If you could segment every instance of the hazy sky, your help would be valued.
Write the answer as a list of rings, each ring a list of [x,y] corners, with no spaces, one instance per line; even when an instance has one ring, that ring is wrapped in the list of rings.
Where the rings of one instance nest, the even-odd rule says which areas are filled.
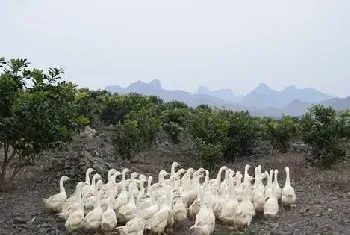
[[[40,0],[0,0],[1,29],[0,38],[0,56],[28,58],[35,65],[45,68],[56,65],[65,68],[66,77],[83,86],[94,88],[101,88],[113,84],[124,86],[137,80],[149,81],[155,78],[160,79],[165,89],[181,89],[194,92],[200,84],[205,85],[212,89],[229,88],[236,92],[248,92],[262,82],[269,84],[272,88],[279,90],[286,86],[294,84],[298,87],[313,87],[322,91],[342,96],[350,95],[350,0],[304,0],[276,1],[192,0],[175,0],[171,1],[159,0],[94,0],[58,0],[54,1]]]

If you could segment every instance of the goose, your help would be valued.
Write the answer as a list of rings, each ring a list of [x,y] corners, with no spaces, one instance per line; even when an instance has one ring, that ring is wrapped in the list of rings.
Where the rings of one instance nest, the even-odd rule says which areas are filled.
[[[289,167],[285,167],[286,177],[285,184],[283,188],[282,189],[282,204],[288,206],[292,205],[296,200],[296,195],[293,187],[291,186],[290,181],[290,171]]]
[[[136,212],[136,206],[134,197],[132,194],[128,194],[129,198],[128,203],[123,205],[118,209],[117,214],[118,221],[122,222],[120,223],[125,223],[132,219],[135,216]]]
[[[127,168],[124,168],[122,171],[122,181],[116,184],[116,187],[118,187],[118,190],[121,190],[123,186],[124,183],[127,187],[128,185],[126,178],[126,173],[130,172],[131,171]]]
[[[165,171],[166,170],[161,170],[158,175],[158,183],[152,185],[152,191],[156,192],[155,193],[156,200],[161,204],[163,202],[167,200],[166,187],[165,187],[166,185],[164,177],[170,174]]]
[[[178,167],[181,165],[177,162],[173,162],[171,167],[171,171],[170,176],[174,176],[176,172],[175,170],[177,166]]]
[[[68,176],[62,176],[60,179],[59,186],[60,184],[60,192],[54,195],[53,195],[46,199],[44,197],[43,201],[46,207],[47,208],[55,212],[57,212],[61,211],[62,207],[67,198],[67,195],[64,186],[64,182],[65,182],[70,179]]]
[[[270,194],[269,197],[264,205],[264,216],[272,216],[272,217],[276,216],[277,213],[279,209],[278,201],[275,195],[274,189],[273,189],[268,193]],[[271,175],[270,177],[272,177]]]
[[[243,184],[242,182],[243,189],[248,188],[250,188],[251,184],[249,183],[252,181],[253,177],[249,175],[249,171],[248,173],[250,166],[248,163],[245,167],[245,170],[243,178]]]
[[[225,169],[225,172],[228,168],[226,166],[222,166],[219,170],[217,174],[217,175],[216,179],[212,179],[211,182],[212,187],[215,187],[216,190],[220,190],[219,189],[221,182],[221,177],[222,173]]]
[[[122,173],[123,177],[122,182],[122,188],[121,192],[118,196],[116,200],[115,199],[114,204],[113,206],[115,211],[118,211],[121,206],[125,205],[128,201],[128,193],[126,189],[125,177],[125,173]]]
[[[186,220],[187,216],[187,209],[185,204],[179,192],[177,190],[174,196],[174,206],[173,204],[174,220],[177,221],[182,221]]]
[[[140,210],[140,215],[145,221],[145,228],[147,229],[151,229],[151,224],[153,216],[157,213],[159,209],[159,205],[157,204],[155,200],[154,193],[151,193],[150,198],[151,196],[152,204],[150,207]]]
[[[113,204],[114,198],[111,192],[110,191],[110,195],[108,198],[108,205],[107,209],[103,212],[101,220],[101,226],[102,230],[107,231],[113,231],[117,224],[117,216],[113,208]]]
[[[99,191],[102,196],[102,192],[97,189],[103,184],[102,180],[97,180],[99,181],[95,184],[94,185],[95,188],[94,191],[91,191],[87,194],[91,195],[91,196],[83,198],[85,211],[87,213],[91,211],[94,207],[96,204],[96,203],[98,196]],[[99,203],[101,204],[101,200]]]
[[[151,187],[153,179],[153,177],[151,176],[148,177],[147,186],[147,191],[146,192],[149,197],[151,193]]]
[[[91,186],[90,184],[87,188],[85,185],[82,189],[82,195],[83,199],[85,199],[91,196],[94,196],[96,193],[97,188],[96,187],[96,181],[98,180],[102,180],[102,178],[100,174],[98,173],[96,173],[92,178]]]
[[[155,233],[159,233],[157,234],[164,233],[165,227],[167,226],[169,217],[172,211],[173,199],[172,190],[167,190],[166,195],[167,193],[167,200],[161,204],[159,209],[154,215],[151,222],[151,230]]]
[[[145,178],[141,178],[140,181],[140,193],[141,197],[140,202],[139,208],[140,206],[140,210],[142,210],[151,206],[152,205],[152,201],[151,197],[150,197],[145,194],[145,190],[143,185],[145,182],[146,181]],[[143,197],[146,196],[148,197]]]
[[[112,183],[115,182],[116,175],[115,174],[111,176],[111,182],[112,182],[109,186],[108,184],[107,192],[103,192],[105,191],[104,190],[100,190],[102,191],[102,195],[104,195],[107,193],[108,197],[106,198],[104,198],[104,196],[101,197],[104,199],[101,199],[101,206],[104,212],[107,208],[109,204],[110,200],[110,198],[112,198],[114,203],[114,199],[118,193],[118,191],[117,187],[113,187]]]
[[[102,193],[100,190],[97,195],[96,202],[95,206],[93,210],[87,213],[86,217],[84,219],[84,227],[87,229],[97,229],[100,227],[101,223],[102,215],[103,213],[100,202],[102,194]]]
[[[115,178],[114,175],[116,171],[115,169],[111,169],[108,171],[108,175],[107,182],[106,184],[102,184],[101,189],[100,187],[100,191],[102,191],[101,198],[103,199],[107,199],[109,195],[109,192],[108,192],[112,185],[113,181],[115,182]]]
[[[278,176],[277,176],[279,172],[277,169],[274,171],[275,175],[274,176],[273,189],[275,193],[275,195],[277,199],[277,200],[281,199],[282,193],[282,191],[279,185],[278,180]]]
[[[66,203],[65,204],[62,209],[62,210],[59,214],[60,217],[67,220],[70,214],[71,214],[78,209],[81,204],[80,199],[81,201],[81,192],[84,185],[84,182],[78,182],[74,195],[73,195],[69,198],[72,198],[69,203],[70,204]]]
[[[84,204],[82,198],[82,192],[79,190],[77,193],[78,205],[77,209],[69,215],[65,223],[65,225],[66,229],[70,232],[72,232],[78,229],[83,226],[82,225],[84,220]]]
[[[196,214],[198,214],[200,209],[200,204],[201,206],[200,201],[201,203],[200,194],[200,187],[198,187],[197,190],[198,195],[197,197],[190,206],[188,210],[189,217],[193,219],[194,222]]]
[[[270,172],[271,173],[267,174],[267,184],[265,188],[265,199],[269,198],[270,196],[270,194],[273,189],[273,184],[272,182],[274,170],[270,170]]]
[[[234,223],[234,216],[236,212],[238,204],[238,202],[235,198],[233,188],[233,183],[231,180],[228,182],[229,186],[228,192],[225,199],[226,203],[224,207],[223,205],[221,212],[219,216],[219,220],[220,220],[224,223],[232,226]]]
[[[244,197],[242,202],[238,204],[235,215],[234,216],[234,222],[237,227],[242,227],[249,226],[255,213],[255,209],[254,206],[250,200],[250,193],[248,188],[245,189]]]
[[[244,191],[242,183],[242,173],[241,175],[240,171],[238,171],[236,172],[235,181],[236,187],[234,189],[234,193],[236,197],[239,202],[242,202],[244,197]]]
[[[192,183],[189,186],[189,190],[183,192],[184,203],[186,204],[186,207],[190,206],[196,199],[198,195],[197,194],[197,189],[199,186],[199,181],[202,175],[201,176],[202,171],[200,168],[198,171],[194,172],[193,177]],[[203,170],[205,171],[204,168]]]
[[[228,188],[228,186],[229,176],[232,170],[228,168],[225,171],[225,176],[224,180],[220,183],[219,190],[220,194],[222,194],[222,193],[226,195],[225,193],[227,192]]]
[[[131,175],[131,178],[129,180],[129,186],[128,184],[129,193],[130,193],[135,197],[137,197],[139,194],[140,193],[138,189],[137,183],[141,183],[140,181],[136,180],[136,178],[138,175],[138,173],[137,172],[133,172]]]
[[[65,210],[73,204],[77,202],[78,200],[77,201],[78,195],[78,191],[79,189],[81,194],[82,193],[82,189],[86,184],[86,182],[78,182],[75,189],[74,193],[65,201],[62,207],[61,212],[65,211]],[[67,217],[69,215],[68,213]]]
[[[261,175],[258,168],[257,172],[256,170],[255,182],[253,187],[252,196],[252,201],[256,212],[263,212],[264,210],[264,206],[266,198],[265,197],[265,188],[262,182]]]
[[[207,235],[211,234],[214,230],[215,226],[215,218],[214,213],[211,208],[210,201],[205,198],[205,193],[209,183],[205,183],[202,190],[201,195],[201,206],[199,212],[196,216],[195,224],[194,225],[190,227],[190,232],[191,231],[195,234],[200,234]]]
[[[135,216],[124,225],[126,226],[123,226],[117,227],[117,230],[121,230],[122,232],[122,234],[129,235],[143,235],[143,232],[145,228],[145,220],[140,213],[140,208],[137,206],[137,208],[135,212]],[[141,199],[141,195],[139,195],[137,199],[137,201],[136,205],[140,205],[139,204],[139,200]]]
[[[90,179],[90,175],[94,170],[93,168],[89,168],[86,170],[85,181],[83,188],[82,187],[82,192],[85,192],[90,187],[91,183]]]

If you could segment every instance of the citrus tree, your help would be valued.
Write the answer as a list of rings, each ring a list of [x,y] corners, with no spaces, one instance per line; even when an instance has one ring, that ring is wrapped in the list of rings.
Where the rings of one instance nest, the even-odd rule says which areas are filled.
[[[33,162],[38,153],[46,149],[53,147],[58,143],[70,140],[75,130],[85,124],[87,120],[86,118],[77,114],[75,101],[76,95],[76,90],[75,85],[69,82],[61,81],[62,70],[57,68],[50,68],[46,74],[43,70],[33,69],[29,69],[29,62],[25,59],[12,59],[8,61],[1,57],[0,80],[0,152],[0,162],[1,166],[0,177],[0,191],[5,190],[7,183],[14,179],[18,172],[26,165]]]
[[[274,120],[270,119],[270,120],[266,122],[268,135],[268,138],[270,138],[271,143],[274,148],[279,150],[283,153],[287,152],[289,148],[289,145],[290,141],[296,138],[298,133],[298,124],[297,120],[296,120],[290,116],[281,116],[283,117],[279,120]]]
[[[309,109],[309,110],[304,116],[301,122],[302,133],[302,137],[305,143],[307,143],[311,147],[312,157],[313,155],[312,162],[320,164],[324,166],[330,166],[340,160],[344,157],[345,153],[344,149],[342,149],[340,140],[344,133],[342,124],[341,119],[335,109],[331,107],[327,107],[320,105],[315,105]]]
[[[116,149],[119,154],[124,158],[131,159],[132,155],[146,148],[151,146],[154,142],[157,134],[161,126],[161,120],[159,119],[160,111],[158,105],[153,105],[155,106],[146,108],[136,111],[132,111],[125,117],[124,121],[116,124],[113,136],[113,142]]]

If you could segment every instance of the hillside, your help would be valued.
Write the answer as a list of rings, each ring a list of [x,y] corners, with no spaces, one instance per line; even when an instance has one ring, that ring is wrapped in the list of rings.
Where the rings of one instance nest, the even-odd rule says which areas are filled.
[[[224,107],[234,110],[249,110],[253,115],[260,116],[266,116],[279,117],[283,114],[295,116],[300,116],[313,104],[319,103],[326,105],[330,105],[338,110],[342,110],[350,108],[350,98],[335,98],[327,94],[318,91],[312,88],[308,88],[300,89],[294,86],[289,86],[280,92],[270,88],[267,84],[261,83],[251,92],[244,96],[234,94],[229,88],[211,91],[208,87],[200,85],[195,94],[180,90],[167,90],[163,88],[159,80],[155,79],[148,83],[140,81],[134,82],[125,88],[115,85],[106,87],[107,91],[119,93],[127,93],[134,92],[147,95],[155,95],[160,97],[166,101],[178,100],[186,103],[191,106],[196,106],[202,104],[207,104],[211,106],[215,106],[220,108]]]

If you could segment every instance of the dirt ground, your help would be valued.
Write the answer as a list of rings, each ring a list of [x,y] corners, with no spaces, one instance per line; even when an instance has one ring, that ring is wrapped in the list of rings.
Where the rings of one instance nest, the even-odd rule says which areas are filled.
[[[261,235],[268,234],[343,234],[350,234],[350,164],[345,162],[330,170],[324,170],[310,167],[305,163],[301,154],[289,153],[284,155],[275,154],[264,157],[244,160],[228,166],[235,170],[244,171],[244,165],[248,163],[252,166],[262,165],[263,170],[277,169],[281,172],[279,175],[281,188],[284,183],[284,166],[290,166],[292,185],[295,189],[297,197],[296,206],[288,210],[282,208],[275,219],[267,219],[260,215],[255,216],[246,234],[257,234]],[[7,193],[0,193],[0,234],[28,235],[33,234],[69,234],[64,227],[64,222],[44,208],[42,198],[46,198],[53,194],[58,192],[58,181],[62,173],[54,171],[46,166],[47,163],[39,161],[37,166],[32,166],[19,176],[12,189]],[[162,168],[170,170],[171,162],[175,159],[185,165],[190,164],[190,160],[176,152],[176,148],[161,150],[155,148],[145,153],[139,154],[135,161],[124,164],[128,167],[139,172],[155,175]],[[167,234],[190,234],[188,230],[192,224],[190,220],[174,226],[173,231]],[[217,224],[215,234],[237,234]],[[67,183],[68,192],[71,193],[74,186],[74,182]],[[167,154],[171,154],[172,158],[166,158]],[[212,173],[211,178],[216,177]]]

